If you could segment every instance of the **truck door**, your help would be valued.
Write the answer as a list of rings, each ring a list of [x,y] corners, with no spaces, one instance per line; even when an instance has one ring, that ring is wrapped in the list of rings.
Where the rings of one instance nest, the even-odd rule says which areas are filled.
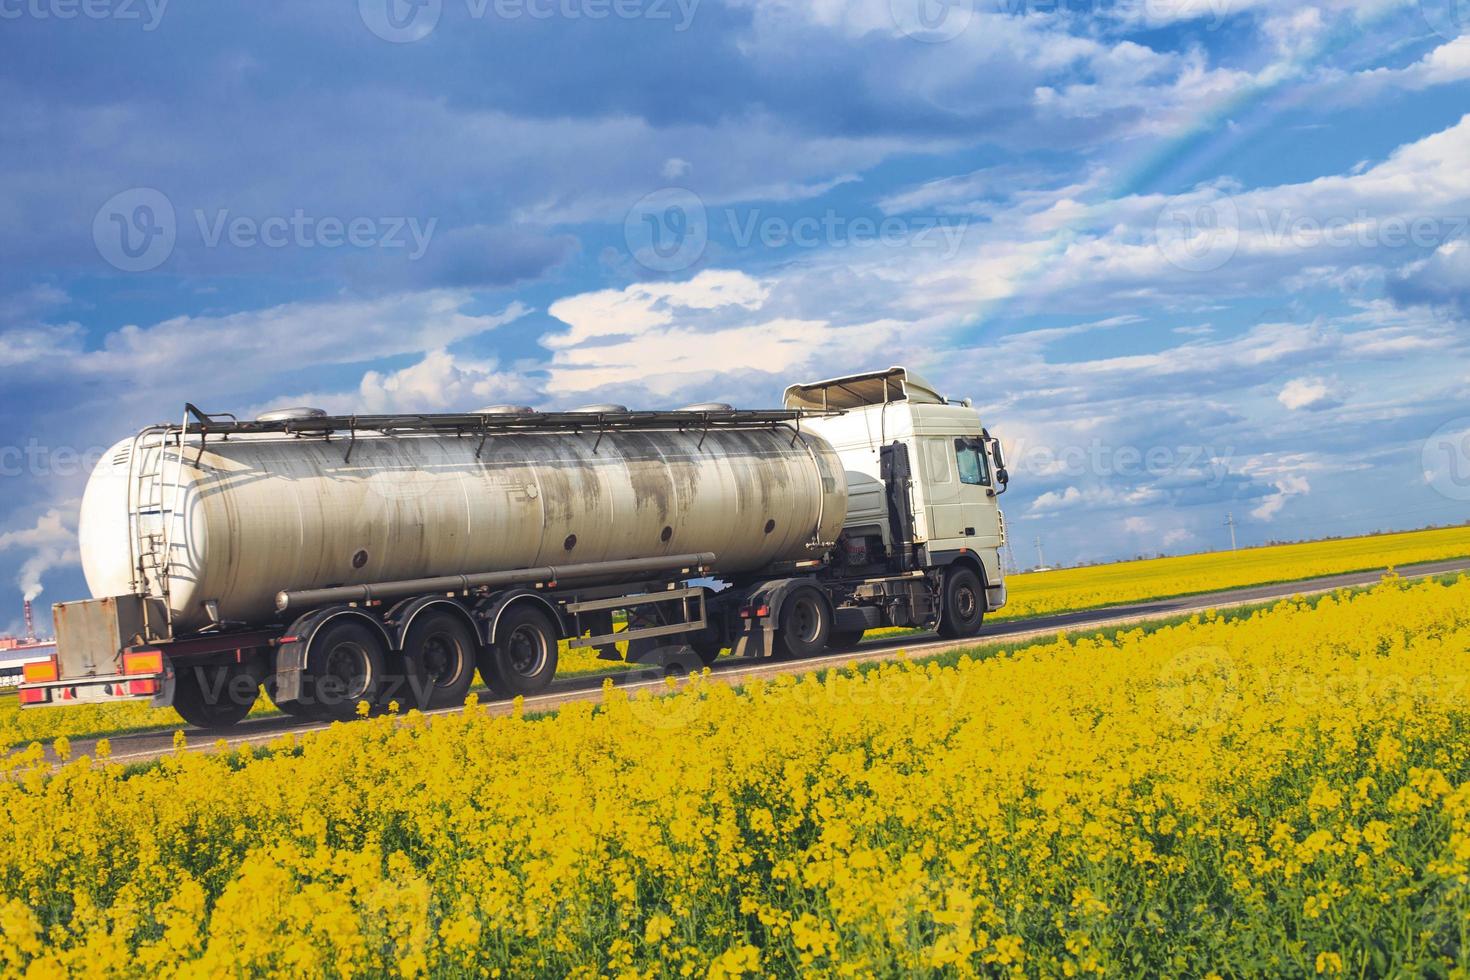
[[[995,494],[994,476],[984,441],[980,437],[960,436],[948,440],[948,448],[955,463],[958,485],[945,522],[959,540],[939,547],[968,547],[974,549],[998,548],[1001,544],[998,510]]]

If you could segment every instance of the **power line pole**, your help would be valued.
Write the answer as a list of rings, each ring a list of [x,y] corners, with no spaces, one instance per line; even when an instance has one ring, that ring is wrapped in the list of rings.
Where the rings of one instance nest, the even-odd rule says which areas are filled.
[[[1046,568],[1043,554],[1041,538],[1038,536],[1035,540],[1035,546],[1037,550],[1038,558],[1038,568]]]
[[[1236,530],[1236,523],[1233,517],[1233,512],[1228,512],[1225,524],[1229,529],[1231,540],[1231,551],[1237,551]]]

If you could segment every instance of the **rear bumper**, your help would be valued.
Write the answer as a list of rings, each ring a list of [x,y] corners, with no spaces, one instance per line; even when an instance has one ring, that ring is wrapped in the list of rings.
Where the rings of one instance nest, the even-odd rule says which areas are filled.
[[[161,701],[164,691],[164,675],[116,675],[69,678],[37,683],[21,683],[17,695],[22,708],[137,701],[158,702],[158,706],[167,706]]]

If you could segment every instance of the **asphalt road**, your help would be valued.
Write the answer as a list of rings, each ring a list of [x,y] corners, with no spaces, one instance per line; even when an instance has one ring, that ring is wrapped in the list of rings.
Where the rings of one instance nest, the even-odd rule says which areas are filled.
[[[719,661],[712,667],[712,675],[722,682],[735,684],[748,679],[817,671],[835,666],[896,658],[900,651],[914,657],[1002,641],[1046,637],[1062,629],[1077,630],[1162,619],[1205,609],[1246,605],[1288,596],[1317,594],[1341,588],[1369,585],[1380,579],[1385,569],[1045,616],[987,625],[980,636],[962,641],[941,640],[928,633],[911,633],[866,641],[854,650],[797,661]],[[610,677],[616,686],[629,691],[664,685],[663,679],[637,669],[605,674],[585,675],[555,680],[545,693],[523,700],[527,712],[547,711],[574,701],[600,699],[604,680]],[[247,719],[222,738],[229,747],[267,743],[288,732],[303,733],[325,729],[329,725],[282,716]],[[143,762],[174,752],[174,729],[109,736],[113,762]],[[1405,578],[1427,577],[1470,570],[1470,558],[1405,566],[1396,570]],[[189,751],[214,751],[221,736],[185,728]],[[71,757],[95,756],[96,738],[71,739]],[[491,714],[509,714],[513,708],[509,701],[491,701],[485,705]],[[456,711],[460,708],[445,708],[430,714]]]

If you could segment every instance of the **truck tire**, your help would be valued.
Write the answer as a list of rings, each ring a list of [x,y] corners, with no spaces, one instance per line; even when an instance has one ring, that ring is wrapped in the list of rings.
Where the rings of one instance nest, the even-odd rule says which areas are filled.
[[[312,639],[301,681],[302,688],[300,702],[312,718],[320,720],[349,720],[357,715],[359,702],[376,705],[384,682],[387,651],[381,635],[367,624],[345,618],[328,624]]]
[[[544,690],[554,677],[558,659],[558,634],[546,615],[529,604],[519,603],[506,610],[496,628],[495,642],[480,652],[480,671],[486,683],[497,696],[506,697],[531,695]]]
[[[404,662],[404,683],[396,696],[401,704],[421,708],[462,707],[472,685],[477,665],[478,643],[465,622],[453,612],[445,609],[428,609],[415,618],[404,639],[402,658]]]
[[[978,634],[982,626],[985,610],[984,592],[978,575],[968,567],[954,566],[947,571],[944,581],[943,603],[938,632],[941,637],[952,639],[973,637]]]
[[[782,658],[800,659],[820,654],[827,646],[833,619],[831,607],[822,593],[812,588],[801,588],[786,597],[781,609],[775,641],[776,655]]]
[[[185,722],[193,727],[211,731],[223,731],[231,728],[247,716],[258,698],[259,684],[245,665],[231,664],[177,668],[172,706]]]

